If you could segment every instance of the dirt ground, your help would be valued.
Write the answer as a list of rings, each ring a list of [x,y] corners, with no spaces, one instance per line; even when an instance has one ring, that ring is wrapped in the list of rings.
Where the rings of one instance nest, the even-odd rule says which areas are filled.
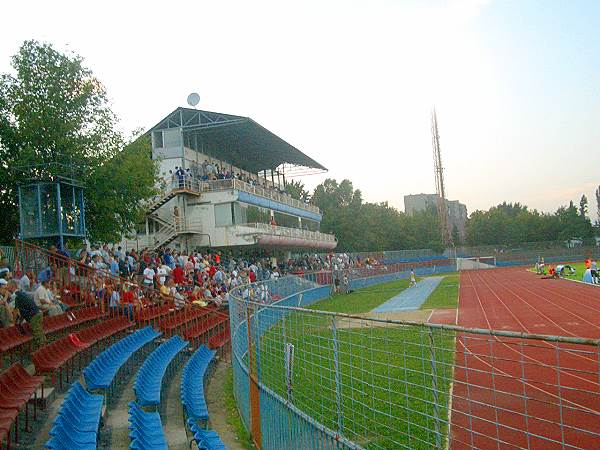
[[[228,450],[244,450],[247,448],[240,443],[234,430],[227,422],[228,413],[224,399],[224,388],[226,377],[226,373],[231,364],[231,355],[228,351],[218,362],[206,389],[206,398],[210,421],[210,425],[219,435]]]

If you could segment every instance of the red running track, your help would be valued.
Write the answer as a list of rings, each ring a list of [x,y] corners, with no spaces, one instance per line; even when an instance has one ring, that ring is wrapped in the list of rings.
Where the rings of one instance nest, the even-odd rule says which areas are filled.
[[[510,449],[519,448],[543,449],[600,448],[600,370],[598,359],[599,348],[591,345],[556,343],[549,341],[462,333],[457,336],[454,379],[452,397],[450,442],[452,448]],[[583,338],[600,338],[600,288],[564,280],[545,280],[522,268],[468,271],[461,272],[458,325],[468,327]]]

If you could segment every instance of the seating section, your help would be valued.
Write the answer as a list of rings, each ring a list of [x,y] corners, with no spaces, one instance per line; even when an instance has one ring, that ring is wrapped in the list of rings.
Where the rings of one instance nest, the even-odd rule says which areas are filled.
[[[128,328],[134,325],[123,318],[119,318],[109,320],[81,331],[77,334],[70,334],[45,346],[33,353],[32,358],[37,374],[54,373],[62,367],[75,356],[100,340],[104,339]]]
[[[87,387],[92,390],[97,389],[108,389],[120,368],[133,354],[145,345],[162,334],[155,331],[150,327],[146,327],[121,340],[100,354],[85,368],[83,372]]]
[[[208,411],[204,394],[204,379],[208,369],[217,351],[211,350],[202,345],[190,358],[183,370],[181,386],[180,390],[182,402],[186,416],[195,420],[199,420],[208,421]]]
[[[213,315],[206,317],[184,330],[183,334],[184,338],[193,342],[196,344],[196,341],[202,341],[206,342],[205,335],[210,334],[214,334],[216,329],[217,330],[228,324],[229,319],[227,315],[213,314]],[[216,334],[220,333],[219,330]]]
[[[101,318],[104,314],[100,308],[94,307],[89,307],[69,312],[72,314],[62,314],[55,316],[47,316],[43,318],[43,327],[45,333],[51,333],[69,328],[93,320]],[[73,317],[72,320],[69,316]]]
[[[209,430],[201,428],[200,426],[192,421],[192,419],[188,419],[188,424],[192,433],[194,437],[194,440],[198,446],[199,450],[228,450],[218,435],[214,430]]]
[[[165,438],[159,413],[157,412],[146,412],[138,406],[136,402],[129,402],[129,413],[130,431],[129,435],[131,442],[129,449],[144,450],[168,450],[168,445]]]
[[[45,448],[54,450],[91,449],[96,449],[98,437],[98,431],[102,415],[103,399],[101,395],[89,394],[77,380],[70,388],[50,431],[50,440],[46,443]]]
[[[117,333],[124,331],[134,325],[126,317],[117,318],[108,320],[91,327],[84,329],[77,333],[79,339],[89,345],[92,345]]]
[[[229,323],[227,323],[226,327],[221,331],[217,334],[209,338],[208,343],[209,348],[214,349],[219,349],[225,346],[231,339]]]
[[[44,331],[47,335],[65,330],[87,322],[101,318],[104,314],[99,308],[93,307],[73,311],[71,315],[63,314],[43,318],[43,327]],[[16,326],[0,329],[0,352],[5,353],[13,351],[18,347],[31,341],[32,338],[29,326],[30,325],[26,324],[20,329]]]
[[[134,313],[134,319],[137,323],[144,324],[155,321],[161,318],[166,315],[170,312],[170,307],[167,303],[163,305],[147,306],[140,310],[136,310]]]
[[[11,366],[5,371],[0,374],[0,430],[4,430],[6,433],[0,433],[0,442],[5,439],[8,441],[10,436],[10,430],[13,423],[17,426],[18,414],[20,410],[24,409],[27,416],[27,405],[30,399],[38,397],[36,393],[38,389],[43,386],[44,377],[30,375],[21,365],[17,363]],[[35,418],[36,405],[34,402],[34,416]],[[18,440],[18,435],[15,435],[15,440]]]
[[[194,323],[209,315],[215,309],[211,307],[204,308],[192,307],[187,307],[177,312],[169,317],[162,320],[158,323],[159,328],[168,336],[171,336],[181,328],[186,328],[190,323]]]
[[[158,406],[160,403],[163,378],[170,364],[180,351],[187,347],[189,343],[183,340],[177,335],[162,344],[150,354],[139,370],[136,377],[134,388],[138,405],[143,406]]]

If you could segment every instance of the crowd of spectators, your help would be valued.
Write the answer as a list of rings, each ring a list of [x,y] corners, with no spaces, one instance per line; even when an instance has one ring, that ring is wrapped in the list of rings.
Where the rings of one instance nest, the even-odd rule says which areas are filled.
[[[60,291],[57,281],[50,274],[50,268],[46,268],[36,275],[31,271],[23,274],[17,278],[5,257],[0,262],[0,328],[16,325],[24,332],[22,326],[25,322],[29,324],[32,333],[34,349],[44,344],[45,340],[42,324],[43,315],[54,316],[65,313],[70,321],[75,317],[68,311],[68,306],[60,301]]]
[[[284,275],[317,272],[335,272],[377,265],[376,261],[351,257],[345,254],[333,255],[308,254],[278,261],[271,257],[257,256],[237,256],[219,251],[186,253],[169,248],[152,251],[145,249],[139,252],[133,249],[125,250],[118,246],[101,245],[68,253],[50,246],[49,253],[55,255],[39,273],[27,272],[16,277],[5,259],[0,260],[0,323],[3,328],[27,321],[41,341],[41,318],[46,315],[70,314],[66,302],[61,301],[61,296],[68,296],[74,284],[85,285],[86,305],[107,305],[111,311],[121,312],[132,317],[134,311],[144,305],[155,304],[168,298],[178,310],[187,305],[205,306],[210,305],[220,306],[228,300],[231,289],[258,281],[277,280]],[[268,303],[271,299],[268,286],[259,286],[260,299]]]
[[[165,189],[171,184],[181,188],[188,187],[196,181],[202,181],[206,182],[222,180],[231,180],[236,179],[257,187],[261,187],[285,195],[289,195],[281,186],[274,183],[270,183],[265,179],[254,175],[233,170],[231,165],[229,170],[223,165],[206,160],[200,164],[195,164],[188,168],[176,166],[174,171],[169,171],[169,179],[163,179],[162,184]]]

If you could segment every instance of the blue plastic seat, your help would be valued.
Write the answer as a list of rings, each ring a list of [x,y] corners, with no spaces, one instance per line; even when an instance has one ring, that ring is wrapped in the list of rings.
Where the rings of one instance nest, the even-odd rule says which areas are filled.
[[[194,440],[195,440],[200,450],[227,450],[226,447],[218,435],[214,430],[207,430],[203,429],[198,425],[192,421],[188,420],[188,424],[194,436]]]
[[[130,449],[158,450],[169,449],[165,438],[160,416],[157,412],[146,412],[142,410],[138,404],[130,401],[129,406],[129,436],[131,440]]]
[[[100,425],[103,403],[103,396],[89,394],[77,380],[70,387],[60,408],[57,416],[49,433],[51,437],[44,446],[49,449],[81,449],[96,448],[96,444],[98,437],[98,430]]]
[[[178,336],[175,336],[162,344],[150,354],[139,370],[136,377],[134,388],[137,403],[142,406],[157,406],[160,402],[160,397],[163,379],[166,371],[172,361],[180,351],[187,347],[189,343],[183,340]]]
[[[202,345],[190,358],[183,371],[180,392],[181,399],[186,415],[196,420],[208,421],[208,411],[204,394],[204,378],[209,366],[213,360],[216,353],[216,350],[211,350]]]
[[[91,389],[108,389],[112,383],[118,371],[121,367],[131,356],[134,353],[146,344],[162,334],[155,331],[150,327],[146,327],[121,340],[97,356],[83,371],[87,386]]]

